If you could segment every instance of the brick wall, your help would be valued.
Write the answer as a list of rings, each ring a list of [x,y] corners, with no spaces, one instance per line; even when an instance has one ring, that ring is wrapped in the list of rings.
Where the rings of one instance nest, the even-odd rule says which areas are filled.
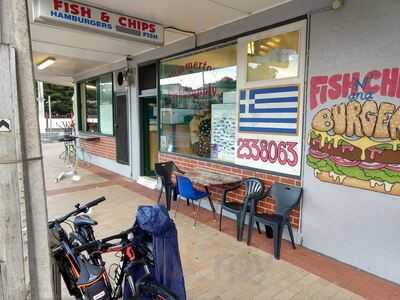
[[[179,156],[171,154],[159,153],[159,161],[174,161],[183,171],[187,171],[193,168],[197,167],[225,173],[239,175],[243,178],[254,177],[261,179],[267,186],[271,186],[273,182],[278,182],[290,185],[301,186],[301,182],[302,181],[286,177],[273,175],[263,172],[249,170],[207,161],[203,161]],[[265,200],[260,202],[257,208],[259,212],[272,213],[274,210],[274,202],[270,197]],[[221,196],[223,191],[223,187],[212,187],[210,190],[212,197],[214,201],[221,201]],[[294,209],[290,217],[290,221],[293,226],[297,228],[299,227],[299,209]],[[229,199],[232,201],[243,201],[244,190],[240,190],[235,193],[229,193]]]
[[[101,137],[98,139],[90,141],[82,139],[80,139],[80,147],[84,149],[87,152],[91,154],[113,160],[116,160],[116,147],[115,138],[113,137]]]

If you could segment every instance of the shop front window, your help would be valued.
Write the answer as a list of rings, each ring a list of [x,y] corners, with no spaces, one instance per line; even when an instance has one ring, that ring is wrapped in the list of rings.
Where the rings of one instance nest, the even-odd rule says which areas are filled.
[[[98,130],[98,117],[97,94],[97,84],[96,80],[92,80],[85,83],[86,106],[86,112],[85,116],[86,124],[86,131],[91,132],[97,132]]]
[[[300,36],[298,31],[293,31],[254,41],[247,42],[247,81],[259,81],[297,77],[299,70],[299,42]]]
[[[100,77],[99,82],[100,95],[99,96],[99,116],[101,121],[100,124],[100,132],[104,134],[111,135],[113,134],[113,105],[112,78],[112,74],[107,74]]]
[[[226,161],[233,161],[235,153],[236,107],[236,78],[237,74],[236,59],[236,45],[231,45],[161,62],[160,73],[160,150],[164,152],[173,152]]]
[[[113,135],[113,97],[112,74],[107,74],[94,79],[88,80],[81,83],[77,86],[80,90],[80,99],[81,119],[80,130],[91,133],[98,133],[108,135]]]

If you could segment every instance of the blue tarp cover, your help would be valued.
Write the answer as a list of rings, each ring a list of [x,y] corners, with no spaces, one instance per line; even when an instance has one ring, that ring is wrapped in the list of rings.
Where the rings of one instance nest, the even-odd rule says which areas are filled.
[[[154,206],[140,206],[137,212],[136,221],[139,226],[153,236],[153,253],[155,266],[153,271],[153,275],[156,281],[169,289],[177,295],[180,300],[186,300],[186,296],[183,271],[182,268],[178,243],[177,232],[174,222],[169,216],[167,209],[163,206],[158,205]]]

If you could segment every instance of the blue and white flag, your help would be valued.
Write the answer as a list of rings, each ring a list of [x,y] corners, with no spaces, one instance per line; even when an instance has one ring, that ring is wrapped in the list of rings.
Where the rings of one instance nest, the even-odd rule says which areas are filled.
[[[239,130],[243,132],[280,133],[296,134],[297,130],[299,95],[299,90],[298,86],[293,85],[291,86],[266,88],[243,90],[240,91],[240,105],[239,126]]]

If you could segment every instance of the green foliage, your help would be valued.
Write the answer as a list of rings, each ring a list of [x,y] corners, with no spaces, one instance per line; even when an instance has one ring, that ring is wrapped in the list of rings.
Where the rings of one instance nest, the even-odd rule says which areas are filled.
[[[72,99],[74,91],[73,87],[69,87],[51,84],[49,83],[43,83],[45,103],[45,110],[48,114],[48,96],[51,96],[51,103],[53,117],[58,115],[61,116],[70,115],[73,111],[73,104]]]

